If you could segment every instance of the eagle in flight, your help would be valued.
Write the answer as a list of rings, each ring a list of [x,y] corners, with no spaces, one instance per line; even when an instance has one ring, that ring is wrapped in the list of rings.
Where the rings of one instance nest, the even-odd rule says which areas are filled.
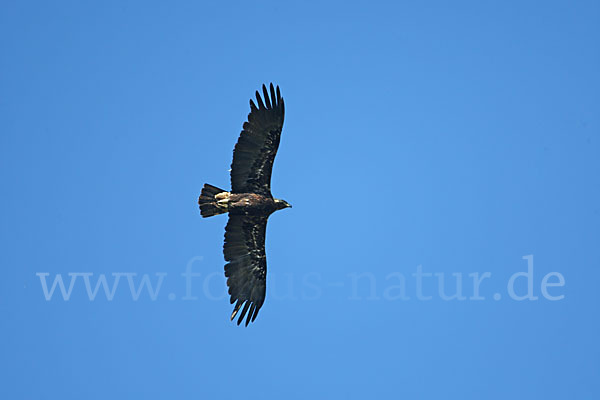
[[[271,193],[270,184],[273,165],[280,141],[284,118],[284,102],[279,89],[271,83],[269,92],[264,84],[262,88],[264,101],[256,90],[257,106],[251,98],[250,103],[250,112],[233,152],[233,159],[230,172],[231,178],[231,192],[207,184],[203,186],[198,202],[200,207],[201,216],[205,218],[215,215],[229,213],[229,219],[225,229],[225,238],[223,250],[226,262],[225,271],[231,304],[235,303],[231,319],[232,321],[239,312],[238,325],[246,318],[245,326],[255,320],[265,300],[267,263],[266,264],[265,241],[267,220],[272,213],[291,206],[287,201],[274,198]]]

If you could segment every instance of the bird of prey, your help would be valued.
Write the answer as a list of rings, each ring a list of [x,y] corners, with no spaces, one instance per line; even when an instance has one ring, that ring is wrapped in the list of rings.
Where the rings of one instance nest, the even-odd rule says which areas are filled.
[[[250,112],[233,152],[233,159],[230,172],[231,188],[230,192],[208,184],[203,186],[198,202],[202,218],[228,213],[229,219],[225,229],[225,238],[223,250],[226,263],[225,269],[231,304],[235,303],[231,320],[239,313],[237,324],[241,323],[247,314],[245,325],[255,320],[265,300],[267,267],[265,249],[266,224],[269,217],[273,212],[292,206],[286,201],[274,198],[271,193],[270,183],[273,164],[278,148],[284,120],[284,102],[279,89],[271,83],[269,92],[266,86],[262,86],[263,97],[256,91],[257,106],[251,98],[250,103]]]

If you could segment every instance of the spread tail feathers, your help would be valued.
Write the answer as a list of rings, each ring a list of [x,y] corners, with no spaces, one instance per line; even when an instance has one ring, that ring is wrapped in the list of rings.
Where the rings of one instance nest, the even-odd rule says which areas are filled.
[[[227,191],[206,183],[202,189],[201,194],[198,200],[198,203],[200,207],[201,214],[204,218],[220,214],[227,212],[227,211],[221,208],[217,207],[216,202],[215,195],[222,193]]]

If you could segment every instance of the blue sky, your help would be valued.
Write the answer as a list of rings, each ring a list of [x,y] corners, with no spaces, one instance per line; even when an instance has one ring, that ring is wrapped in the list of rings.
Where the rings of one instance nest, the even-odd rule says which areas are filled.
[[[600,160],[600,5],[596,2],[303,2],[203,3],[199,2],[4,2],[0,7],[0,125],[1,237],[0,326],[2,332],[0,397],[10,399],[318,398],[503,399],[591,399],[600,396],[600,329],[597,316],[600,273]],[[267,239],[268,269],[267,300],[256,322],[246,329],[228,322],[231,307],[225,295],[222,248],[225,216],[201,220],[195,201],[204,182],[228,188],[232,149],[249,110],[248,100],[262,83],[278,83],[286,102],[286,120],[272,181],[273,193],[295,206],[270,217]],[[103,276],[115,293],[88,293]],[[48,293],[57,276],[73,288],[65,300],[58,285]],[[460,283],[462,300],[446,298],[454,293]]]

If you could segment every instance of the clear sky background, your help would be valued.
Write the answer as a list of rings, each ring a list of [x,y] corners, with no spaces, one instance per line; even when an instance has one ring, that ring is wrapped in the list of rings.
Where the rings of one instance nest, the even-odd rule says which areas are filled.
[[[599,291],[600,279],[600,3],[593,1],[253,2],[3,1],[0,8],[0,166],[1,312],[0,397],[4,399],[305,399],[309,398],[502,399],[600,399]],[[286,121],[272,181],[273,194],[294,205],[271,216],[267,234],[268,273],[267,300],[256,322],[247,328],[232,325],[223,272],[222,242],[226,216],[201,220],[196,202],[203,182],[229,188],[230,157],[255,90],[269,81],[279,85],[286,102]],[[111,285],[120,277],[111,301],[101,287],[92,301],[86,292],[85,277],[93,289],[102,273]],[[74,287],[65,301],[58,286],[47,301],[41,281],[51,286],[58,274]],[[517,277],[512,298],[508,284],[513,274],[527,271],[530,254],[532,299],[514,300],[528,292],[528,277]],[[157,292],[154,301],[145,286],[134,301],[128,282],[137,290],[145,273]],[[460,277],[464,299],[448,300],[438,293],[442,273],[446,296],[454,294]],[[472,273],[487,274],[475,300]],[[187,288],[183,275],[188,267],[195,275]],[[545,297],[541,286],[545,275],[549,284]]]

